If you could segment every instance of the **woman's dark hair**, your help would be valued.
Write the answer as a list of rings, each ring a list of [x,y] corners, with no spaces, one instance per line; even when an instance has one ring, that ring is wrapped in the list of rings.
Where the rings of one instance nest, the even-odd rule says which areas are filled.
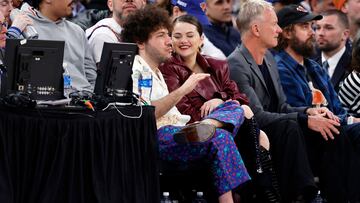
[[[173,25],[174,25],[178,22],[183,22],[191,24],[195,26],[200,36],[202,36],[203,32],[203,30],[202,26],[199,21],[198,21],[196,17],[189,15],[183,15],[178,17],[174,20]]]
[[[127,19],[123,25],[123,29],[121,33],[122,40],[125,42],[138,43],[144,43],[150,38],[150,34],[162,28],[168,29],[171,33],[172,27],[169,16],[166,10],[157,7],[152,5],[149,5],[144,8],[136,11],[128,16]]]
[[[355,41],[353,42],[352,49],[352,54],[351,65],[352,69],[358,72],[360,72],[360,34],[357,34]]]

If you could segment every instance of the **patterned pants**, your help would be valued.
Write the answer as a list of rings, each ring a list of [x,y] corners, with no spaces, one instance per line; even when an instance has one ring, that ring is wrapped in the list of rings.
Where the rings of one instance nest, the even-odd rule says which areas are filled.
[[[203,119],[213,119],[232,126],[232,132],[230,132],[221,128],[217,128],[214,136],[209,141],[202,143],[176,144],[173,139],[173,134],[180,130],[183,127],[175,126],[163,126],[158,130],[158,134],[160,153],[160,157],[162,160],[179,162],[185,164],[190,161],[203,160],[207,160],[210,165],[210,170],[219,196],[235,188],[239,185],[251,179],[250,178],[244,164],[240,154],[234,141],[234,138],[240,126],[244,120],[244,111],[236,102],[225,102],[212,111],[213,112]]]

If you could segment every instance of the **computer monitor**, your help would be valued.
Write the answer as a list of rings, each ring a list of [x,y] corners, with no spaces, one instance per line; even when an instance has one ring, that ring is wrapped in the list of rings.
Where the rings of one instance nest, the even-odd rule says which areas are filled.
[[[5,56],[5,64],[7,71],[7,78],[6,87],[1,91],[2,96],[15,92],[24,92],[29,94],[31,99],[38,100],[54,100],[63,98],[63,69],[64,41],[33,40],[19,39],[6,39]],[[5,85],[3,81],[1,85]]]
[[[132,91],[132,77],[131,77],[134,58],[137,53],[137,45],[132,43],[104,43],[103,49],[100,62],[98,68],[98,73],[94,92],[98,95],[121,97],[131,95]]]

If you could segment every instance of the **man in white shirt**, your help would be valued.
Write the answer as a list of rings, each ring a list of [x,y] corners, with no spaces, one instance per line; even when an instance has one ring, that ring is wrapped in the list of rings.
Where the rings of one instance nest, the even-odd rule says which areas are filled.
[[[141,8],[146,5],[146,0],[108,0],[108,7],[112,13],[112,17],[101,20],[93,26],[86,30],[86,35],[89,41],[90,48],[94,59],[97,64],[100,62],[104,42],[113,43],[117,43],[121,41],[120,36],[121,31],[124,20],[128,15],[136,10]]]
[[[323,19],[316,21],[315,26],[315,31],[316,43],[318,48],[320,52],[315,59],[324,69],[326,69],[331,79],[331,81],[337,93],[343,81],[349,73],[349,69],[351,61],[351,47],[347,45],[347,41],[349,37],[349,25],[348,20],[345,14],[337,10],[330,10],[322,13]]]
[[[157,120],[158,131],[157,134],[159,142],[159,155],[161,160],[175,162],[181,164],[186,164],[192,161],[206,160],[209,164],[214,186],[220,203],[233,203],[232,194],[232,190],[250,179],[241,157],[238,151],[233,138],[236,134],[244,115],[244,111],[239,104],[233,101],[225,102],[213,110],[202,122],[184,126],[191,118],[187,115],[182,115],[175,106],[185,95],[192,91],[201,80],[209,76],[209,74],[202,73],[192,74],[185,83],[176,90],[169,93],[167,86],[161,73],[158,66],[167,59],[171,57],[172,48],[169,33],[171,26],[170,20],[165,10],[158,8],[149,6],[138,10],[134,14],[129,16],[127,20],[123,25],[123,30],[121,36],[124,42],[129,42],[136,43],[139,49],[139,53],[134,61],[133,70],[134,92],[139,92],[139,85],[142,79],[145,74],[151,73],[151,82],[146,86],[152,89],[147,92],[151,95],[145,95],[140,91],[142,97],[149,103],[155,107],[155,116]],[[192,143],[193,137],[196,143]],[[212,133],[207,133],[212,129]]]

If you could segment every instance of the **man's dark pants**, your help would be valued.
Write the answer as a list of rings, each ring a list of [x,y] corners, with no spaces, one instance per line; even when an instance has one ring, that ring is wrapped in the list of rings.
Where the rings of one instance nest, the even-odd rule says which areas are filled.
[[[341,133],[333,140],[325,141],[320,134],[311,130],[306,126],[300,125],[296,120],[286,119],[278,119],[261,129],[268,135],[271,145],[271,151],[279,179],[281,192],[284,202],[289,202],[299,195],[304,195],[310,197],[314,196],[316,192],[316,185],[314,181],[314,175],[319,177],[321,183],[320,188],[323,195],[327,198],[328,202],[344,203],[346,199],[355,200],[359,194],[359,180],[360,158],[359,153],[354,145],[359,145],[360,137],[356,135],[360,133],[360,125],[356,126],[346,126],[340,128]]]

